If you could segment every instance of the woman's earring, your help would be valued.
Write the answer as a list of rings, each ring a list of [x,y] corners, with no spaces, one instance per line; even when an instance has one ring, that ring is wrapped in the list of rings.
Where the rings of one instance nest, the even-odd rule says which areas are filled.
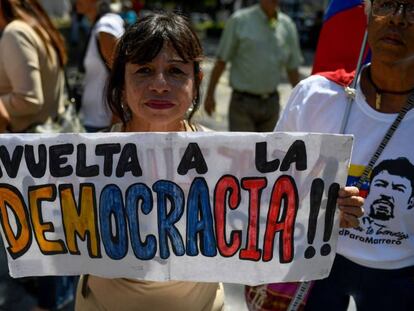
[[[185,116],[184,116],[187,121],[192,117],[194,109],[195,109],[196,105],[196,99],[193,99],[191,106],[189,107],[185,114]]]

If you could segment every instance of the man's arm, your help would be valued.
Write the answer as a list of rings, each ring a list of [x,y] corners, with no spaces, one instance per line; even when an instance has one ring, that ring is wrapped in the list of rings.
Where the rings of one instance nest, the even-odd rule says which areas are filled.
[[[117,42],[117,38],[111,34],[103,32],[100,32],[98,36],[99,49],[100,49],[102,56],[103,57],[105,62],[108,66],[110,68],[112,67],[113,57]]]
[[[288,79],[293,88],[294,87],[300,82],[300,76],[299,72],[297,68],[293,68],[295,69],[287,70]]]
[[[224,71],[227,63],[219,59],[217,59],[211,74],[209,83],[207,91],[206,98],[204,102],[204,108],[208,115],[211,116],[213,112],[214,112],[216,107],[216,103],[214,97],[215,89],[218,82],[221,76]]]

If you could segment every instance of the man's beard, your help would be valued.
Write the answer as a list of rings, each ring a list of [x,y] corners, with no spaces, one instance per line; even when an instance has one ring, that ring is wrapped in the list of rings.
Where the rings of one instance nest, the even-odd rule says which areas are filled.
[[[372,218],[385,221],[394,218],[393,212],[394,208],[394,204],[389,200],[382,198],[376,200],[371,204],[370,208],[370,212],[369,216]]]

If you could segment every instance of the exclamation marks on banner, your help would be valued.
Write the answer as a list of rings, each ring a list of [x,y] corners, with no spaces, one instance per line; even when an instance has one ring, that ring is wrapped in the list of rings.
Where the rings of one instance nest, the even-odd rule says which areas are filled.
[[[326,244],[323,245],[321,249],[321,255],[326,256],[330,254],[331,250],[331,246],[327,243],[331,238],[334,221],[334,218],[337,198],[338,196],[338,192],[340,188],[339,184],[335,183],[330,186],[328,193],[328,197],[326,209],[325,220],[323,240]]]
[[[310,213],[309,217],[307,238],[309,246],[305,252],[305,259],[309,259],[314,257],[316,252],[312,245],[314,241],[315,236],[317,227],[317,221],[322,199],[324,187],[324,183],[322,179],[314,179],[311,186],[310,197]]]
[[[315,257],[316,251],[313,245],[317,229],[317,222],[324,191],[324,183],[322,179],[316,179],[312,182],[310,194],[310,212],[308,226],[307,240],[309,245],[305,252],[305,258],[308,259]],[[331,251],[331,246],[327,242],[329,241],[332,234],[336,204],[339,188],[339,184],[335,183],[330,186],[328,193],[328,197],[326,207],[323,242],[327,243],[321,247],[321,256],[327,256]]]

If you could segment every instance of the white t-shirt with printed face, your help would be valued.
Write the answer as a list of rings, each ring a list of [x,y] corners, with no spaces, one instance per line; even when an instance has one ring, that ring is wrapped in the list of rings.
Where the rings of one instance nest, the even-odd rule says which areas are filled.
[[[369,267],[383,269],[395,269],[414,265],[414,147],[413,143],[414,129],[414,110],[410,110],[375,165],[372,180],[361,187],[361,194],[367,197],[364,206],[365,214],[360,220],[360,227],[356,229],[340,229],[338,247],[337,252],[358,264]],[[301,82],[294,90],[286,108],[275,130],[280,131],[292,131],[330,133],[339,133],[348,100],[343,87],[321,76],[313,76]],[[368,105],[362,92],[358,85],[345,133],[354,135],[354,144],[347,185],[355,184],[390,126],[398,114],[385,114],[376,111]]]
[[[85,73],[84,82],[84,90],[82,96],[82,103],[80,112],[82,116],[83,123],[87,126],[100,128],[107,127],[111,124],[112,115],[109,108],[106,103],[104,91],[108,75],[108,71],[99,53],[97,42],[97,37],[101,32],[110,34],[119,39],[124,32],[124,21],[119,15],[112,13],[108,13],[101,17],[94,26],[89,41],[84,60]]]

